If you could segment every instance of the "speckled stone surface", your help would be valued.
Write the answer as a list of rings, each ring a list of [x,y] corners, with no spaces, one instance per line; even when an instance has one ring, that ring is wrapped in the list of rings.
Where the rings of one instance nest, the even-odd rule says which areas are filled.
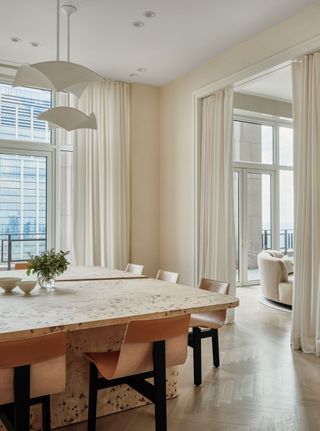
[[[63,329],[68,331],[67,360],[67,387],[64,393],[52,396],[52,426],[56,428],[87,419],[88,364],[82,354],[84,351],[115,350],[119,348],[124,332],[125,324],[134,319],[164,317],[199,311],[219,310],[238,306],[238,299],[181,285],[177,285],[151,279],[117,280],[62,282],[58,283],[56,291],[49,293],[38,287],[27,297],[17,288],[11,294],[0,293],[0,340],[43,334]],[[99,396],[98,416],[112,413],[145,404],[146,400],[140,395],[126,386],[102,390]],[[177,368],[167,370],[167,395],[171,397],[177,395]],[[39,408],[32,408],[32,430],[40,430],[40,419]]]
[[[139,278],[146,278],[146,275],[138,275],[124,271],[102,267],[96,266],[69,266],[67,270],[64,273],[57,277],[57,282],[64,281],[92,280],[117,279],[125,279],[130,278],[134,279]],[[12,270],[10,271],[0,271],[0,277],[18,277],[24,280],[36,280],[36,275],[31,274],[29,277],[26,273],[26,270]]]
[[[37,287],[26,297],[18,288],[14,289],[12,294],[0,293],[0,340],[18,337],[29,334],[38,335],[63,329],[70,330],[76,330],[100,327],[127,323],[134,319],[152,318],[178,315],[186,313],[225,309],[238,306],[237,298],[180,285],[151,279],[113,280],[66,282],[58,283],[56,291],[49,293]]]

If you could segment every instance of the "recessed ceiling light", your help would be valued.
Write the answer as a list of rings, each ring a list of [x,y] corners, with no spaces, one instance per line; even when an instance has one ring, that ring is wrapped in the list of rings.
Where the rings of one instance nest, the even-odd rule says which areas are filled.
[[[37,46],[41,45],[37,42],[30,42],[31,46],[35,47],[39,47]]]
[[[145,72],[146,70],[146,68],[138,68],[137,71],[140,72]]]
[[[136,21],[132,23],[134,27],[140,28],[144,26],[144,22],[140,21]]]
[[[144,17],[148,18],[152,18],[156,16],[156,12],[152,11],[145,11],[143,14]]]
[[[130,73],[129,76],[132,77],[136,77],[139,75],[136,73]]]
[[[22,40],[20,38],[16,37],[11,37],[11,41],[14,42],[19,42]]]

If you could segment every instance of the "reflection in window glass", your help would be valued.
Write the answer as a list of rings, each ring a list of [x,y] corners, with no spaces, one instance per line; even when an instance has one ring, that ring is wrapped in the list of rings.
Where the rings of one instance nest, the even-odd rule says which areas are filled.
[[[280,165],[289,166],[293,166],[293,130],[292,128],[284,127],[279,127],[279,161]]]
[[[233,137],[234,157],[234,161],[242,161],[260,163],[269,164],[273,164],[273,127],[240,121],[234,121]]]
[[[280,249],[286,253],[292,251],[294,247],[294,203],[293,180],[293,171],[285,170],[280,170],[279,175],[279,185],[280,207]]]

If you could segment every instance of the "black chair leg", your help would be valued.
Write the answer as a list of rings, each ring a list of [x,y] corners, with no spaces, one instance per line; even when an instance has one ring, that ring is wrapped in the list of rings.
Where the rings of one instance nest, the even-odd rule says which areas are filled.
[[[14,403],[10,403],[2,406],[0,406],[0,419],[5,427],[6,431],[15,431],[14,424],[14,420],[15,412]]]
[[[154,375],[155,413],[155,431],[167,431],[167,422],[166,399],[166,376],[165,353],[165,341],[159,341],[154,343],[153,353],[154,371]]]
[[[202,372],[201,345],[201,329],[197,327],[193,327],[193,356],[194,378],[194,385],[198,386],[201,385],[202,381]]]
[[[218,329],[212,329],[212,348],[213,360],[213,364],[215,368],[219,368],[220,364],[219,345]]]
[[[90,363],[90,370],[89,391],[88,414],[88,425],[87,430],[90,431],[95,431],[96,427],[96,419],[97,397],[97,389],[98,375],[98,371],[96,367],[93,363]]]
[[[43,431],[51,431],[51,420],[50,401],[50,396],[44,396],[42,400],[42,427]]]
[[[14,369],[14,396],[15,400],[14,419],[14,425],[15,431],[29,431],[30,411],[30,368],[29,364],[24,366],[19,366]]]

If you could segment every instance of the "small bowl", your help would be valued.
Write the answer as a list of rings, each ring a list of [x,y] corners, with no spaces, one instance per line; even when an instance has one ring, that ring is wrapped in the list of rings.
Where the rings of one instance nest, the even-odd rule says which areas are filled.
[[[13,277],[5,277],[1,278],[0,276],[0,287],[5,290],[6,293],[10,293],[18,284],[22,279],[21,278]]]
[[[36,285],[37,284],[37,280],[32,280],[34,281],[21,281],[17,283],[18,287],[23,291],[25,295],[29,295]]]

